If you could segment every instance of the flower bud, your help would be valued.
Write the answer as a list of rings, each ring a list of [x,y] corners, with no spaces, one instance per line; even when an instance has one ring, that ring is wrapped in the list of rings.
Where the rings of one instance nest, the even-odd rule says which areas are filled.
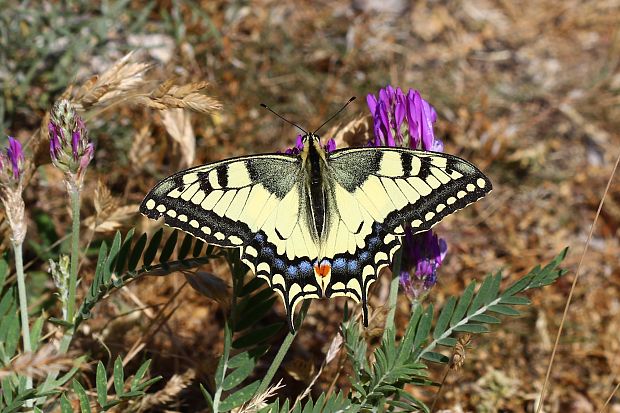
[[[65,173],[68,185],[72,188],[81,188],[86,170],[94,155],[94,147],[88,136],[88,132],[82,119],[72,105],[68,100],[59,100],[54,106],[51,112],[51,119],[48,125],[50,144],[50,154],[53,165]]]

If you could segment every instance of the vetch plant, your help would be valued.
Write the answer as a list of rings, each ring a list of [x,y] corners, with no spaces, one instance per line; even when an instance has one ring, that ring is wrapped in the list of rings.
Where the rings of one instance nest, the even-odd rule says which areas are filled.
[[[162,377],[148,377],[150,361],[146,358],[136,363],[137,351],[105,361],[96,361],[91,380],[79,376],[90,374],[85,364],[93,355],[84,351],[74,339],[79,332],[92,338],[98,333],[81,327],[91,315],[91,310],[102,300],[117,289],[144,275],[163,276],[173,272],[185,272],[194,283],[207,289],[224,283],[209,283],[209,274],[205,272],[192,273],[186,272],[223,255],[189,236],[179,237],[176,231],[166,238],[160,230],[150,238],[131,229],[121,237],[120,232],[108,243],[99,239],[92,243],[80,242],[80,209],[83,192],[87,190],[88,173],[95,150],[84,119],[108,107],[131,103],[155,110],[183,109],[206,113],[219,109],[219,103],[204,93],[207,81],[178,85],[170,81],[159,84],[144,77],[151,65],[133,61],[131,53],[81,87],[71,87],[51,109],[49,122],[45,131],[49,138],[50,162],[62,173],[71,211],[68,254],[62,253],[63,246],[45,251],[45,261],[49,261],[50,283],[44,285],[44,297],[57,297],[57,301],[40,299],[41,285],[26,278],[22,257],[22,246],[37,244],[36,236],[30,244],[26,232],[28,206],[21,197],[33,174],[25,172],[26,160],[20,142],[9,136],[7,147],[0,148],[0,198],[9,229],[7,233],[14,251],[14,264],[0,258],[0,412],[35,411],[87,412],[112,410],[140,412],[170,397],[168,384],[163,388],[164,396],[155,393],[146,398],[148,388]],[[42,131],[37,130],[25,145],[37,148]],[[98,253],[93,256],[91,247],[80,251],[80,245],[97,245]],[[43,183],[52,175],[43,170],[40,177]],[[29,294],[38,296],[27,307]],[[38,156],[27,164],[41,162]],[[29,168],[35,175],[42,169]],[[87,258],[79,272],[81,258]],[[55,291],[47,290],[49,284],[55,286]]]
[[[27,228],[24,202],[22,196],[23,187],[22,178],[24,171],[24,164],[25,160],[21,145],[18,140],[8,136],[8,146],[4,153],[0,153],[0,196],[11,231],[11,244],[14,252],[18,289],[22,336],[24,352],[28,353],[32,351],[31,344],[25,276],[23,264],[22,247],[26,234]],[[32,388],[32,378],[27,377],[24,389],[28,390]]]
[[[421,97],[419,91],[411,89],[405,94],[401,89],[389,85],[379,90],[378,96],[367,94],[367,104],[373,118],[374,128],[374,135],[368,143],[372,146],[397,146],[426,151],[443,152],[444,143],[435,136],[433,126],[437,119],[435,109]],[[411,227],[407,224],[402,248],[394,257],[393,277],[388,304],[390,308],[387,318],[386,329],[392,328],[399,284],[414,304],[424,297],[436,282],[438,269],[447,253],[447,242],[439,238],[432,230],[420,233],[414,233]]]
[[[65,413],[78,406],[82,413],[103,410],[140,411],[146,390],[160,378],[146,378],[150,361],[142,362],[131,378],[121,357],[111,360],[109,370],[102,361],[97,362],[93,374],[95,385],[90,391],[76,375],[87,356],[75,356],[73,365],[67,367],[67,353],[75,335],[101,300],[140,277],[182,273],[193,287],[208,297],[222,303],[224,342],[213,377],[200,386],[208,410],[216,412],[313,412],[430,411],[425,402],[411,395],[407,386],[432,386],[438,384],[429,376],[428,363],[450,363],[450,352],[463,353],[466,335],[488,333],[490,325],[500,323],[500,316],[516,316],[522,313],[514,307],[531,304],[523,292],[551,284],[566,272],[560,268],[566,250],[543,267],[537,267],[502,290],[502,272],[485,277],[477,289],[474,281],[458,296],[448,298],[440,310],[425,302],[437,280],[438,270],[446,257],[447,243],[432,230],[417,234],[409,227],[405,228],[402,251],[397,253],[393,262],[388,314],[381,343],[377,348],[367,341],[357,313],[347,306],[344,319],[319,370],[296,399],[282,383],[274,381],[290,350],[309,308],[310,300],[304,300],[295,318],[295,333],[288,332],[284,321],[274,318],[272,310],[277,297],[261,278],[250,275],[237,250],[221,249],[176,230],[160,229],[150,236],[133,228],[124,234],[117,232],[109,242],[103,241],[98,249],[92,281],[83,288],[83,299],[77,292],[78,281],[86,282],[78,273],[79,255],[80,198],[94,150],[86,125],[72,101],[64,100],[54,104],[49,125],[50,153],[53,165],[63,172],[72,212],[70,253],[50,261],[50,273],[57,291],[62,319],[49,319],[60,327],[58,348],[51,352],[50,345],[40,346],[45,319],[41,316],[29,325],[23,271],[14,248],[22,323],[18,321],[11,287],[0,292],[0,375],[2,386],[0,405],[7,411],[17,411],[31,404],[36,412],[58,409]],[[371,135],[365,137],[370,145],[413,148],[423,151],[443,151],[443,143],[434,135],[435,110],[415,91],[404,92],[389,86],[366,99],[375,124]],[[0,157],[3,202],[16,240],[23,242],[25,234],[24,206],[10,197],[21,195],[24,158],[18,142],[10,139],[9,150]],[[339,359],[338,376],[350,372],[348,390],[321,392],[313,388],[326,365]],[[399,329],[393,324],[399,286],[412,302],[408,323]],[[215,259],[226,261],[231,272],[231,285],[227,286],[215,273],[193,270]],[[8,264],[0,260],[0,282],[8,276]],[[303,141],[298,138],[297,144],[285,152],[293,154],[303,151]],[[27,369],[28,363],[42,363],[45,358],[47,368]],[[324,149],[328,153],[336,150],[335,141],[327,140]],[[22,328],[23,353],[19,351],[19,324]],[[37,371],[35,384],[27,372]]]
[[[50,154],[53,164],[65,174],[65,182],[70,199],[72,214],[72,234],[71,255],[68,291],[66,314],[65,321],[71,324],[75,315],[77,277],[79,253],[80,207],[80,196],[87,168],[94,155],[94,147],[88,136],[88,132],[82,119],[68,100],[61,100],[54,105],[50,115],[51,119],[48,126],[50,143]]]

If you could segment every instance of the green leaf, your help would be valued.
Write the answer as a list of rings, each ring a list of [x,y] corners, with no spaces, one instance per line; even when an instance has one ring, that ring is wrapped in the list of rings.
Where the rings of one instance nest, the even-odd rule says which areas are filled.
[[[396,400],[387,400],[387,404],[391,406],[396,407],[408,412],[419,411],[416,407],[404,402]]]
[[[503,315],[514,316],[518,316],[522,314],[517,310],[513,309],[514,308],[504,305],[498,304],[496,305],[492,305],[488,307],[488,311],[495,312]]]
[[[460,298],[451,318],[450,325],[453,326],[459,323],[462,319],[466,313],[467,309],[471,302],[476,284],[474,280],[468,285],[463,293]]]
[[[242,287],[240,292],[239,292],[238,296],[245,296],[250,294],[253,292],[266,284],[266,281],[263,279],[258,277],[254,277]]]
[[[135,391],[137,388],[141,380],[142,380],[146,373],[150,365],[151,361],[150,359],[144,362],[138,369],[134,376],[131,383],[130,388],[131,391]]]
[[[138,385],[136,390],[134,391],[142,391],[146,389],[152,385],[153,384],[161,380],[162,378],[162,376],[157,376],[143,382]]]
[[[491,297],[492,289],[494,281],[494,276],[487,276],[484,280],[480,287],[471,304],[467,312],[467,316],[471,316],[473,314],[481,307],[487,302],[491,301],[493,297]]]
[[[11,378],[12,377],[8,376],[2,379],[2,389],[1,389],[4,397],[5,403],[8,405],[12,403],[13,399],[13,387],[11,383]]]
[[[228,359],[229,357],[231,347],[232,333],[229,328],[228,323],[225,323],[224,340],[224,351],[222,355],[219,360],[218,365],[216,369],[214,380],[217,388],[221,387],[226,372]]]
[[[107,405],[107,377],[104,365],[100,360],[97,366],[96,376],[96,380],[97,400],[100,406],[103,408]]]
[[[54,381],[52,387],[58,388],[61,387],[71,379],[79,369],[79,365],[84,361],[85,357],[86,356],[82,356],[77,358],[74,362],[74,367],[72,368],[66,373],[59,378]]]
[[[118,355],[114,363],[113,376],[113,380],[114,384],[115,392],[117,396],[122,396],[124,392],[123,390],[124,384],[124,376],[123,365],[121,357]]]
[[[0,259],[0,293],[4,287],[4,283],[8,274],[8,264],[4,259]]]
[[[14,296],[12,287],[4,293],[0,299],[0,316],[4,316],[9,308],[13,306],[14,300],[13,296]]]
[[[116,263],[117,256],[121,246],[121,236],[119,231],[117,231],[114,238],[108,254],[108,258],[106,259],[106,263],[104,268],[103,277],[104,283],[108,284],[115,267]]]
[[[194,237],[187,233],[186,233],[178,254],[178,259],[181,260],[185,259],[191,248],[192,244],[195,239]]]
[[[61,413],[73,413],[73,410],[71,404],[67,398],[65,394],[63,394],[60,399],[60,401]]]
[[[491,324],[498,324],[502,321],[501,320],[495,317],[485,314],[479,314],[469,318],[469,320],[476,322]]]
[[[424,313],[417,327],[413,345],[414,346],[414,350],[419,348],[422,343],[428,338],[430,331],[432,323],[434,309],[432,304],[430,304]]]
[[[142,234],[136,243],[136,244],[132,250],[129,258],[128,267],[127,266],[128,271],[134,271],[136,268],[139,261],[142,256],[142,253],[146,245],[147,241],[147,234]]]
[[[45,319],[43,315],[40,315],[35,321],[32,325],[30,330],[30,334],[31,348],[34,353],[38,348],[39,342],[41,335],[43,324],[44,326]]]
[[[107,254],[108,247],[106,242],[102,242],[100,247],[99,252],[94,278],[90,290],[92,297],[96,297],[100,287],[103,283],[103,272],[105,265]]]
[[[168,238],[160,254],[160,260],[159,258],[160,263],[168,262],[175,249],[177,243],[178,237],[178,232],[176,229]]]
[[[9,314],[4,318],[2,328],[6,330],[6,340],[4,344],[5,348],[5,353],[10,359],[14,356],[17,348],[20,336],[20,325],[18,317],[16,312],[11,313],[13,314]]]
[[[223,390],[228,391],[235,387],[245,380],[252,372],[255,365],[254,360],[248,358],[248,361],[241,365],[229,374],[224,380],[222,386]]]
[[[254,394],[258,388],[260,384],[260,380],[257,380],[234,393],[227,397],[220,405],[220,411],[223,412],[229,411],[237,407],[251,399]]]
[[[436,342],[440,345],[448,347],[452,347],[456,346],[457,342],[458,342],[457,339],[456,339],[452,337],[447,337],[440,339]]]
[[[244,335],[238,338],[233,342],[232,347],[239,349],[244,348],[258,344],[272,337],[276,333],[281,330],[284,324],[280,322],[263,327],[255,329],[248,332]]]
[[[143,256],[143,265],[146,267],[150,266],[154,259],[156,255],[162,239],[163,235],[163,228],[160,228],[152,237],[146,250]]]
[[[457,332],[464,332],[476,334],[481,333],[487,333],[490,331],[488,327],[486,325],[482,324],[476,324],[470,323],[463,325],[456,326],[452,329]]]
[[[456,305],[456,297],[449,297],[439,315],[433,334],[433,339],[438,339],[446,330],[453,312]]]
[[[49,317],[48,320],[50,323],[58,325],[66,328],[70,328],[73,327],[73,323],[71,323],[65,320],[56,318],[54,317]]]
[[[213,400],[210,394],[209,393],[201,383],[200,386],[199,384],[200,390],[208,406],[211,411],[213,410]]]
[[[126,235],[121,247],[117,256],[115,272],[120,275],[124,270],[131,248],[132,239],[134,234],[135,228],[131,228]]]
[[[73,379],[72,386],[79,399],[80,407],[82,413],[91,413],[90,402],[86,393],[83,387],[77,380]]]
[[[500,304],[513,305],[529,305],[531,304],[531,300],[526,297],[520,296],[509,296],[505,297],[501,297],[500,300]]]
[[[193,251],[192,253],[193,257],[197,257],[201,255],[200,254],[204,245],[204,242],[198,239],[197,239],[194,245]]]
[[[257,304],[253,307],[253,311],[246,312],[241,316],[237,317],[239,318],[235,326],[235,331],[241,331],[253,326],[261,319],[267,315],[269,311],[277,300],[277,297],[273,296],[264,301]]]
[[[128,391],[130,392],[126,392],[121,396],[119,397],[124,400],[125,400],[145,395],[145,392],[143,391]]]
[[[229,359],[227,365],[229,369],[235,369],[243,365],[248,363],[252,363],[249,352],[245,351],[241,353],[240,353]]]
[[[445,364],[449,362],[450,358],[440,353],[430,351],[423,354],[422,354],[421,358],[428,361],[436,363]]]

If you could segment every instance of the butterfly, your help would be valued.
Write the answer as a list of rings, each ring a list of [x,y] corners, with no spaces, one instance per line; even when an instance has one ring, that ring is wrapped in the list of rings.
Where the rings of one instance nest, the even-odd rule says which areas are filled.
[[[303,299],[345,296],[362,303],[364,324],[368,322],[368,301],[369,287],[377,278],[380,270],[391,262],[395,252],[400,248],[406,224],[416,233],[427,231],[446,216],[481,198],[492,189],[491,181],[468,161],[448,154],[393,147],[364,147],[325,151],[316,133],[307,133],[302,137],[303,149],[297,154],[262,154],[233,158],[184,170],[161,181],[150,191],[141,204],[140,211],[149,218],[156,219],[163,217],[165,224],[182,230],[208,243],[222,247],[239,248],[241,260],[258,276],[266,280],[271,288],[280,294],[286,307],[289,329],[294,332],[293,317],[295,308]]]

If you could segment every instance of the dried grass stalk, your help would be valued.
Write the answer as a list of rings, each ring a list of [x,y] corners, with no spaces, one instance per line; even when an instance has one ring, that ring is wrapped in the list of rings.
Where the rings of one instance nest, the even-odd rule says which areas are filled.
[[[135,135],[129,153],[130,166],[133,172],[140,171],[143,167],[151,161],[153,157],[153,153],[152,149],[154,145],[154,141],[151,136],[150,125],[144,125]]]
[[[255,413],[267,406],[267,400],[275,396],[278,390],[284,387],[281,379],[278,383],[268,388],[264,393],[256,395],[249,401],[237,408],[232,410],[233,413]]]
[[[168,109],[162,111],[163,117],[163,123],[167,131],[174,140],[179,144],[184,166],[188,167],[192,165],[195,158],[196,140],[193,128],[190,121],[190,114],[186,111],[182,109]]]
[[[209,83],[205,81],[194,82],[179,86],[173,85],[173,80],[167,80],[149,94],[135,97],[135,102],[154,109],[162,110],[175,108],[188,109],[202,113],[209,113],[221,109],[221,104],[215,99],[208,96],[203,93]]]
[[[195,370],[189,369],[181,375],[177,374],[173,375],[169,381],[166,384],[164,388],[153,394],[148,394],[138,402],[133,411],[140,412],[146,411],[152,408],[166,404],[174,400],[174,399],[179,393],[190,385],[196,376]]]
[[[133,62],[134,53],[130,52],[120,60],[101,74],[93,77],[78,89],[72,99],[78,110],[87,111],[97,108],[104,108],[118,103],[137,104],[160,110],[179,108],[187,109],[202,113],[208,113],[220,109],[221,105],[217,100],[204,94],[208,85],[206,81],[193,82],[183,85],[175,85],[173,80],[169,79],[160,84],[150,80],[146,76],[152,65],[144,62]],[[72,87],[68,87],[66,94],[71,94]]]
[[[130,52],[100,75],[93,77],[80,88],[73,99],[74,103],[83,110],[88,110],[95,106],[108,106],[113,103],[117,102],[119,98],[125,98],[143,89],[147,84],[145,77],[146,73],[152,67],[149,63],[135,62],[131,61],[134,53]]]
[[[124,227],[126,223],[137,215],[139,208],[139,204],[131,204],[116,208],[102,220],[95,215],[89,217],[84,220],[84,225],[92,229],[97,233],[108,233]]]
[[[335,140],[337,148],[341,148],[351,146],[355,147],[366,146],[369,141],[374,137],[373,130],[373,121],[372,116],[368,115],[369,116],[361,116],[351,121],[344,126],[341,125],[337,125],[331,128],[324,134],[325,138]]]
[[[43,378],[54,372],[66,370],[72,367],[75,359],[70,355],[66,354],[57,354],[55,347],[51,344],[46,344],[40,348],[36,353],[25,353],[15,358],[8,366],[0,368],[0,380],[12,374],[14,374],[36,378]]]

